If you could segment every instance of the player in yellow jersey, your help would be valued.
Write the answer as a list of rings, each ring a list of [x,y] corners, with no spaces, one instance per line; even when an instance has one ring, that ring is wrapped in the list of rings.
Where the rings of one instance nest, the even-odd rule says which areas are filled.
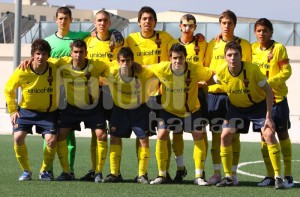
[[[13,127],[14,143],[14,148],[17,159],[24,173],[19,177],[19,181],[32,180],[32,172],[29,163],[28,153],[25,141],[27,134],[32,133],[32,128],[34,124],[36,127],[36,133],[42,134],[42,136],[46,142],[46,146],[44,150],[42,167],[41,168],[39,178],[46,181],[51,181],[51,175],[48,173],[55,157],[56,151],[56,143],[58,131],[57,119],[56,88],[56,66],[47,61],[50,56],[51,47],[47,41],[40,39],[36,39],[31,46],[31,54],[33,61],[26,70],[16,69],[8,81],[5,87],[5,96]],[[22,97],[17,107],[15,100],[16,98],[16,89],[21,87]]]
[[[145,6],[140,9],[138,16],[138,23],[140,27],[141,31],[132,33],[125,39],[125,46],[130,47],[134,54],[134,61],[142,65],[147,65],[157,63],[168,60],[168,55],[167,44],[173,39],[171,35],[164,31],[155,30],[157,19],[156,13],[151,7]],[[157,93],[151,96],[147,104],[152,109],[150,114],[157,114],[161,108],[160,101],[160,97]],[[156,134],[157,122],[151,122],[151,131],[150,135]],[[153,87],[158,86],[158,81],[154,79],[152,83]],[[168,181],[171,182],[172,180],[168,172]],[[169,140],[168,146],[171,151],[171,144],[171,143]],[[137,181],[138,176],[133,180]],[[169,157],[170,159],[171,153],[170,153]],[[138,154],[139,150],[136,151]],[[137,144],[137,148],[139,147]]]
[[[90,36],[84,39],[87,45],[88,59],[93,59],[105,61],[111,61],[116,59],[118,49],[115,49],[117,46],[111,44],[110,38],[112,33],[108,30],[111,24],[110,15],[107,11],[103,10],[99,10],[95,15],[95,19],[94,24],[97,30],[96,36]],[[111,110],[113,105],[113,101],[107,84],[105,84],[105,79],[100,77],[100,85],[101,97],[100,102],[102,103],[106,120],[109,121],[110,119]],[[91,145],[90,152],[91,150],[91,158],[92,166],[91,170],[89,170],[87,174],[80,178],[80,180],[85,181],[94,181],[95,170],[96,166],[96,152],[97,142],[96,137],[94,132],[92,132]],[[103,148],[107,149],[107,142],[103,140]]]
[[[119,66],[114,68],[110,68],[110,74],[107,79],[112,95],[114,103],[110,123],[110,135],[111,139],[110,150],[110,166],[111,172],[104,180],[104,182],[121,182],[122,180],[118,175],[120,170],[122,143],[122,138],[129,138],[133,130],[140,143],[138,155],[138,175],[137,182],[145,184],[148,184],[147,170],[150,156],[149,143],[149,135],[146,133],[149,132],[149,116],[150,110],[146,103],[149,99],[152,90],[149,87],[149,79],[154,76],[152,72],[144,68],[138,73],[132,68],[134,57],[133,53],[129,47],[123,47],[118,53],[117,59]]]
[[[212,144],[211,151],[212,159],[214,170],[214,174],[208,181],[209,184],[214,185],[221,181],[221,169],[220,146],[220,138],[222,129],[221,127],[228,108],[228,100],[225,87],[218,84],[216,84],[208,87],[208,115],[210,122],[210,129],[212,133]],[[234,35],[234,30],[237,22],[237,18],[235,14],[230,10],[226,10],[220,15],[219,20],[221,31],[221,36],[219,41],[212,39],[209,43],[205,54],[205,58],[204,65],[210,68],[215,72],[219,66],[226,62],[224,56],[224,50],[226,43],[230,41],[234,41],[240,44],[242,48],[243,52],[242,60],[244,61],[251,62],[252,55],[251,52],[251,46],[249,42],[245,40]],[[238,181],[236,174],[239,158],[240,150],[240,146],[239,133],[234,135],[233,146],[233,176],[234,184],[237,185]]]
[[[180,38],[172,40],[168,45],[169,50],[174,43],[180,43],[186,47],[187,53],[186,61],[192,63],[197,64],[202,67],[203,65],[204,57],[207,45],[206,40],[198,41],[198,40],[194,33],[197,27],[196,18],[190,14],[186,14],[181,17],[179,27],[182,33]],[[179,133],[173,133],[173,142],[172,146],[175,156],[177,166],[177,170],[176,175],[173,180],[173,182],[178,183],[182,182],[184,176],[186,176],[187,172],[184,165],[184,159],[183,155],[184,147],[183,139],[176,139],[178,138],[182,138],[183,131]],[[206,95],[203,88],[198,88],[198,98],[202,104],[200,109],[203,117],[207,118],[207,106]],[[208,145],[207,136],[206,134],[205,140],[206,148]]]
[[[284,45],[271,39],[274,30],[271,22],[267,18],[262,18],[257,20],[254,26],[254,33],[258,41],[252,44],[252,49],[253,53],[252,60],[254,64],[258,65],[262,73],[266,75],[268,79],[267,81],[272,88],[274,99],[272,117],[275,123],[275,130],[279,140],[284,163],[284,170],[285,187],[293,187],[294,185],[292,173],[292,149],[288,131],[291,125],[289,118],[289,108],[287,98],[288,89],[285,82],[288,80],[292,73],[287,52]],[[275,185],[274,175],[274,171],[271,163],[266,141],[262,136],[262,144],[261,149],[267,172],[267,176],[257,185],[262,186]]]
[[[99,76],[104,75],[108,68],[113,63],[96,60],[90,60],[86,59],[87,51],[86,43],[81,40],[76,40],[71,45],[71,58],[68,57],[59,59],[57,64],[61,66],[59,69],[63,78],[64,84],[66,90],[67,106],[64,110],[61,111],[60,120],[60,129],[58,137],[57,147],[58,151],[57,151],[63,171],[60,176],[55,179],[58,181],[63,181],[70,180],[70,171],[67,154],[68,150],[66,140],[68,133],[74,128],[80,128],[80,122],[83,121],[86,128],[91,128],[93,133],[95,132],[97,139],[97,145],[95,176],[94,181],[98,183],[102,182],[102,171],[106,157],[107,147],[106,149],[107,134],[105,127],[106,124],[104,114],[101,103],[99,102],[100,94],[98,86],[99,84]]]
[[[198,98],[198,81],[207,81],[211,82],[213,74],[211,70],[186,61],[187,52],[185,47],[179,43],[172,44],[170,51],[170,61],[165,61],[158,64],[150,65],[150,68],[160,81],[161,83],[161,90],[162,96],[161,100],[163,109],[159,112],[158,123],[159,121],[156,149],[156,155],[159,173],[157,178],[150,182],[150,184],[161,184],[166,183],[167,163],[168,154],[167,141],[170,131],[177,132],[189,132],[192,134],[194,141],[195,182],[196,185],[208,185],[203,176],[204,164],[206,156],[206,151],[204,139],[205,131],[203,129],[204,125],[202,115],[200,109],[201,104]]]
[[[218,68],[216,75],[217,81],[220,81],[226,88],[226,89],[230,103],[223,125],[223,129],[221,137],[221,147],[220,153],[225,174],[225,178],[221,182],[217,183],[218,187],[230,186],[234,185],[232,178],[232,168],[233,150],[232,143],[235,132],[248,133],[250,122],[253,122],[253,131],[261,131],[262,134],[266,142],[273,168],[275,172],[275,189],[281,189],[285,188],[281,177],[280,146],[275,136],[275,125],[272,119],[272,110],[273,100],[272,89],[268,84],[266,76],[262,74],[258,67],[248,62],[242,61],[242,48],[237,42],[231,41],[226,44],[224,51],[226,62],[222,66]]]
[[[91,32],[81,32],[83,31],[75,32],[70,30],[70,26],[72,21],[73,21],[72,14],[71,10],[67,7],[61,7],[57,9],[56,14],[57,31],[53,34],[45,38],[46,41],[48,41],[51,47],[51,57],[58,58],[65,56],[70,56],[70,43],[78,39],[82,40],[91,35]],[[75,179],[74,167],[76,151],[76,145],[75,132],[73,131],[69,133],[67,140],[68,146],[69,162],[71,173],[72,179]],[[123,38],[120,33],[121,32],[115,31],[111,31],[111,45],[117,45],[124,42]],[[60,89],[60,94],[59,109],[63,109],[66,107],[66,103],[64,87],[63,84]],[[53,174],[53,168],[50,173]]]

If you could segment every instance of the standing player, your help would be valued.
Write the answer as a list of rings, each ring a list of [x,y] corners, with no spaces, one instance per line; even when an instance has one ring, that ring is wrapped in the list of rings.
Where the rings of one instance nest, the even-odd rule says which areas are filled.
[[[78,128],[81,121],[83,121],[86,128],[91,128],[93,133],[95,132],[97,139],[97,146],[95,176],[94,181],[98,183],[103,181],[102,171],[106,157],[106,152],[105,147],[102,146],[103,142],[107,140],[107,134],[105,128],[106,122],[105,124],[104,112],[100,103],[99,100],[100,95],[98,86],[99,82],[99,76],[103,74],[106,71],[109,64],[101,61],[87,59],[87,50],[86,43],[81,40],[77,40],[71,43],[71,57],[61,58],[57,64],[62,65],[60,69],[66,91],[67,107],[61,111],[60,120],[60,128],[57,145],[57,151],[63,171],[60,176],[55,179],[58,181],[62,181],[71,180],[68,162],[67,152],[68,150],[66,140],[68,133],[71,132],[72,128]]]
[[[131,33],[126,39],[125,44],[130,47],[134,54],[135,60],[138,63],[142,65],[148,65],[168,60],[167,44],[173,39],[171,35],[164,31],[156,31],[155,28],[157,22],[157,18],[156,13],[151,7],[146,6],[141,8],[138,14],[138,23],[142,31],[140,32]],[[152,110],[151,114],[157,114],[158,109],[161,109],[160,101],[160,97],[157,92],[156,94],[151,96],[148,103],[149,106]],[[157,126],[154,121],[151,125],[151,131],[155,133],[155,127]],[[153,80],[153,87],[158,86],[158,81]],[[169,140],[168,146],[170,155],[171,157],[171,144]],[[172,180],[168,172],[168,181],[171,182]],[[169,158],[167,170],[169,168],[170,160]],[[137,153],[141,152],[137,149]]]
[[[56,12],[56,21],[58,29],[57,32],[48,37],[45,38],[46,41],[48,41],[51,47],[51,57],[58,58],[65,56],[70,56],[70,43],[78,39],[82,40],[87,37],[92,33],[88,32],[76,32],[70,31],[70,25],[73,19],[71,10],[67,7],[59,7]],[[72,179],[75,179],[74,168],[75,157],[76,147],[76,142],[75,135],[74,131],[71,131],[67,138],[68,149],[69,163],[71,174]],[[66,106],[64,86],[61,86],[60,93],[60,97],[59,108],[63,110]],[[116,31],[114,31],[111,38],[112,42],[112,45],[119,42],[121,40],[115,40],[121,36],[114,36]],[[122,42],[123,42],[123,38],[121,37]],[[115,34],[118,35],[120,34]]]
[[[242,50],[240,45],[234,41],[232,41],[226,44],[224,51],[226,62],[217,71],[217,79],[226,86],[228,97],[230,101],[230,105],[225,118],[221,139],[221,149],[220,153],[225,174],[225,178],[221,182],[217,183],[218,187],[230,186],[234,185],[232,178],[232,167],[233,151],[232,142],[234,134],[239,131],[242,132],[248,132],[250,121],[253,123],[253,130],[259,131],[260,130],[266,142],[272,165],[275,172],[275,189],[281,189],[285,188],[281,177],[280,146],[275,137],[275,126],[272,117],[272,111],[273,99],[272,90],[268,84],[266,76],[261,73],[258,67],[253,65],[252,63],[241,61],[242,57]]]
[[[214,168],[214,174],[208,181],[209,184],[214,185],[221,181],[221,166],[220,149],[221,135],[222,129],[220,125],[222,125],[225,116],[228,108],[228,100],[226,92],[226,88],[222,85],[216,84],[208,87],[208,115],[210,122],[210,129],[212,132],[212,146],[211,148],[212,160]],[[234,41],[240,44],[242,48],[243,52],[242,60],[244,61],[251,62],[251,46],[249,42],[245,40],[234,35],[234,30],[236,26],[237,22],[237,18],[235,14],[230,10],[226,10],[220,15],[219,20],[221,31],[221,39],[217,41],[213,38],[209,43],[206,52],[204,66],[210,67],[214,72],[221,65],[225,62],[224,50],[226,43],[230,41]],[[238,165],[240,151],[240,147],[239,132],[234,137],[232,144],[233,148],[233,160],[232,167],[234,184],[237,185],[238,183],[236,173]]]
[[[42,180],[50,181],[52,176],[48,173],[55,157],[56,151],[56,142],[58,130],[57,125],[56,85],[56,79],[55,75],[56,71],[56,66],[47,61],[50,55],[51,47],[45,40],[37,39],[31,44],[31,55],[33,60],[27,69],[23,70],[17,68],[5,86],[5,97],[13,126],[14,142],[14,148],[17,159],[24,173],[19,178],[20,181],[28,180],[32,180],[32,172],[30,168],[27,148],[25,143],[25,139],[28,133],[32,133],[32,126],[36,125],[36,132],[42,135],[46,142],[46,146],[44,150],[44,155],[39,177]],[[21,88],[22,98],[18,106],[15,104],[16,90],[19,86]]]
[[[104,182],[121,182],[122,180],[118,175],[120,170],[121,156],[121,146],[122,142],[121,138],[129,138],[133,130],[140,142],[138,156],[139,163],[138,170],[138,175],[137,182],[148,184],[148,178],[146,174],[148,166],[150,154],[149,145],[149,137],[147,133],[149,130],[149,116],[150,110],[146,103],[149,98],[150,90],[147,85],[149,80],[153,75],[153,73],[144,68],[138,73],[132,68],[134,57],[133,53],[129,47],[122,47],[117,56],[119,67],[111,68],[110,74],[107,79],[112,95],[114,103],[112,111],[110,126],[110,135],[111,139],[110,152],[110,163],[111,173],[104,180]]]
[[[85,41],[87,45],[88,59],[92,59],[106,61],[108,62],[116,59],[117,53],[116,44],[112,45],[110,40],[112,33],[108,30],[111,24],[110,15],[107,11],[103,10],[99,10],[95,15],[95,19],[94,24],[97,30],[96,36],[91,36],[87,37],[84,41]],[[109,121],[110,119],[111,110],[113,103],[111,95],[109,89],[108,85],[106,83],[104,78],[100,78],[101,97],[100,102],[102,102],[106,120]],[[85,181],[93,181],[94,179],[96,164],[96,152],[97,142],[96,137],[94,132],[92,132],[91,145],[90,152],[91,150],[91,156],[92,168],[87,174],[80,178],[80,180]],[[103,154],[107,154],[107,140],[99,142],[99,146],[103,148],[104,150]]]
[[[203,125],[201,111],[199,110],[201,105],[198,98],[198,81],[211,81],[213,74],[208,68],[201,67],[197,64],[194,64],[186,61],[187,52],[185,47],[179,43],[175,43],[170,50],[170,62],[166,61],[158,64],[151,65],[151,69],[159,79],[162,85],[161,89],[162,93],[162,104],[163,108],[159,114],[159,120],[158,133],[156,147],[156,155],[159,173],[158,177],[149,183],[152,184],[161,184],[166,183],[167,163],[168,154],[167,141],[170,131],[177,132],[191,132],[194,140],[195,182],[196,185],[208,185],[203,176],[204,164],[206,156],[206,150],[205,146]]]
[[[194,34],[194,32],[197,28],[196,19],[192,14],[186,14],[181,17],[179,27],[182,33],[180,38],[172,40],[168,45],[169,50],[174,43],[179,43],[186,47],[187,53],[186,61],[192,63],[197,64],[202,67],[203,65],[205,52],[206,50],[207,44],[206,40],[199,41]],[[173,181],[177,183],[182,182],[184,176],[186,176],[187,172],[184,165],[184,156],[183,158],[184,145],[182,137],[183,132],[178,133],[173,133],[173,142],[172,146],[175,156],[177,166],[177,170],[176,175]],[[201,111],[202,117],[207,118],[207,106],[206,95],[203,88],[198,88],[198,97],[201,104]],[[204,141],[205,139],[206,151],[208,147],[207,135],[205,135]],[[176,139],[180,137],[182,139]]]
[[[266,75],[268,84],[271,86],[273,93],[274,99],[272,117],[275,123],[275,130],[279,139],[282,154],[285,168],[284,177],[286,187],[293,187],[294,185],[292,174],[292,152],[291,141],[289,137],[288,130],[291,125],[289,118],[289,108],[287,98],[288,89],[285,82],[288,80],[292,72],[286,49],[282,44],[271,39],[273,32],[273,25],[267,18],[262,18],[257,20],[254,26],[254,33],[258,41],[252,44],[252,49],[253,53],[252,60],[254,64],[258,65],[262,73]],[[264,186],[274,185],[275,181],[274,178],[274,172],[270,158],[266,141],[262,135],[262,146],[261,150],[267,171],[267,176],[257,185]]]
[[[56,12],[56,21],[58,29],[55,33],[50,36],[45,38],[46,41],[48,41],[51,47],[51,57],[55,58],[59,58],[65,56],[70,56],[70,43],[78,39],[82,39],[82,40],[86,37],[90,35],[90,32],[76,32],[70,31],[70,24],[73,20],[71,10],[66,7],[59,7]],[[72,179],[75,179],[74,168],[76,145],[75,134],[73,130],[68,136],[67,141],[68,145],[70,166]],[[62,85],[61,87],[60,95],[59,108],[61,109],[65,108],[65,95],[64,90]],[[52,174],[53,168],[50,173]]]

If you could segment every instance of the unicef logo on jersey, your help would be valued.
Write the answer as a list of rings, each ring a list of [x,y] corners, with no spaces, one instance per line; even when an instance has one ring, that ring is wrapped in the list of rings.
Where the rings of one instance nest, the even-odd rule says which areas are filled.
[[[51,87],[46,87],[39,89],[40,88],[28,89],[28,91],[29,94],[38,93],[38,94],[41,93],[51,93],[49,94],[53,93],[53,88]]]

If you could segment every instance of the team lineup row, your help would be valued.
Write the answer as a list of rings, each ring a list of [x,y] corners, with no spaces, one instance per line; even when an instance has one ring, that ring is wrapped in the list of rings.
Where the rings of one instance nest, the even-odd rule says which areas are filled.
[[[288,103],[286,97],[288,90],[285,83],[291,74],[291,68],[285,47],[272,39],[273,27],[271,22],[264,18],[257,20],[254,27],[254,33],[258,41],[252,44],[245,40],[234,35],[234,29],[237,23],[236,15],[230,10],[224,11],[219,18],[221,33],[208,43],[201,34],[194,35],[197,27],[195,17],[189,13],[181,17],[179,27],[182,33],[181,38],[173,39],[166,31],[154,31],[157,20],[155,11],[150,7],[142,7],[138,15],[138,21],[141,31],[130,34],[123,43],[120,33],[109,30],[110,22],[109,12],[102,10],[95,14],[95,25],[98,31],[90,36],[89,32],[73,32],[69,30],[72,19],[71,11],[65,7],[57,9],[56,18],[58,31],[44,40],[40,39],[33,42],[31,51],[32,59],[27,66],[16,70],[5,86],[5,94],[14,130],[14,150],[23,172],[18,180],[32,180],[25,141],[27,134],[32,132],[32,125],[36,125],[36,131],[45,137],[44,157],[40,175],[41,180],[52,180],[52,163],[57,152],[63,171],[56,180],[61,181],[74,179],[75,143],[75,135],[73,130],[80,130],[79,123],[83,121],[86,127],[92,129],[91,157],[92,169],[80,179],[98,182],[121,182],[120,163],[122,147],[122,138],[128,138],[133,130],[137,137],[138,175],[134,181],[147,184],[159,184],[171,182],[181,183],[187,172],[184,164],[182,132],[191,132],[194,142],[195,185],[208,185],[227,186],[238,185],[237,172],[240,150],[239,133],[247,133],[251,121],[254,131],[261,132],[261,151],[267,171],[266,177],[257,185],[262,186],[275,185],[276,190],[294,186],[291,168],[291,143],[288,132],[290,127]],[[149,136],[157,133],[156,154],[158,170],[158,177],[150,181],[147,172],[149,157]],[[211,150],[214,175],[206,180],[204,170],[204,163],[208,149],[207,136],[204,127],[204,119],[208,120],[212,135]],[[111,174],[104,178],[102,172],[108,149],[106,128],[110,128],[110,144],[109,153]],[[177,166],[176,176],[173,181],[168,173],[172,149],[174,153]],[[19,86],[22,90],[22,99],[17,107],[15,103],[15,90]],[[280,160],[282,154],[284,164],[284,174],[282,174]],[[221,179],[221,162],[226,176]],[[170,142],[170,130],[173,134],[173,143]],[[59,130],[56,122],[59,113]],[[105,126],[108,119],[110,126]],[[61,80],[63,85],[58,89]],[[57,102],[58,94],[61,101]],[[58,104],[60,109],[58,114],[57,109]]]

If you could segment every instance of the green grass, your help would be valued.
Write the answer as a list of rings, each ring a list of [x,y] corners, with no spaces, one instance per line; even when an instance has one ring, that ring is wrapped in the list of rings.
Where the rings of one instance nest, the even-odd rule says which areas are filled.
[[[192,141],[185,141],[185,161],[188,173],[183,184],[157,185],[145,185],[134,183],[131,181],[137,174],[137,162],[135,154],[135,140],[131,139],[127,139],[123,140],[123,149],[121,170],[125,183],[104,183],[98,184],[90,182],[80,182],[76,181],[70,182],[43,182],[38,179],[39,170],[41,166],[42,156],[42,138],[39,136],[28,136],[26,140],[29,153],[30,163],[33,173],[33,181],[25,182],[18,181],[18,177],[22,173],[13,151],[13,137],[6,135],[0,135],[0,196],[284,196],[299,196],[299,184],[295,184],[295,188],[284,190],[276,190],[272,187],[264,188],[259,188],[256,185],[261,179],[239,174],[240,186],[236,187],[222,188],[218,188],[214,186],[204,187],[193,185],[194,173],[194,165],[192,157],[193,151],[193,145]],[[75,164],[76,176],[78,178],[85,174],[90,168],[89,138],[77,138],[77,155]],[[240,163],[245,162],[261,160],[260,143],[248,143],[242,142]],[[151,157],[148,172],[151,179],[155,178],[157,174],[157,168],[155,156],[155,140],[151,140]],[[263,175],[265,170],[264,165],[261,163],[241,167],[240,169],[249,173]],[[210,154],[208,154],[206,165],[206,174],[207,178],[213,174]],[[293,167],[295,181],[299,180],[300,174],[299,162],[294,160]],[[54,163],[55,176],[60,175],[61,169],[57,157]],[[294,158],[299,157],[299,144],[293,144],[293,151]],[[172,159],[170,170],[171,176],[175,175],[176,168],[174,159]],[[109,174],[109,157],[107,157],[104,175]]]

